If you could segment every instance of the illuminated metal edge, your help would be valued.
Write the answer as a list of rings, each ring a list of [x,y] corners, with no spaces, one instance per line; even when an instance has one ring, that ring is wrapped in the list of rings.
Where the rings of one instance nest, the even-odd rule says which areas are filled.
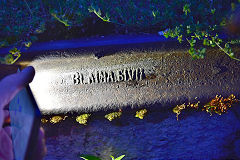
[[[180,48],[180,45],[174,42],[163,42],[131,43],[112,44],[105,45],[103,40],[103,45],[83,47],[68,49],[59,50],[39,51],[29,55],[18,64],[24,65],[32,65],[36,70],[36,75],[30,86],[32,90],[40,109],[43,114],[53,114],[73,112],[86,112],[122,108],[129,106],[134,107],[147,107],[152,104],[162,104],[157,107],[163,107],[169,104],[184,103],[196,101],[195,98],[198,97],[198,100],[203,101],[214,97],[220,94],[224,96],[228,96],[232,93],[239,97],[240,73],[240,63],[231,59],[216,49],[208,49],[206,58],[202,60],[193,60],[187,52],[188,46],[184,46]],[[100,71],[113,71],[130,69],[143,69],[146,77],[142,80],[136,81],[122,81],[116,82],[112,81],[108,83],[74,84],[74,76],[78,72],[82,73],[88,71],[90,73]],[[99,53],[104,55],[98,59],[95,55]]]

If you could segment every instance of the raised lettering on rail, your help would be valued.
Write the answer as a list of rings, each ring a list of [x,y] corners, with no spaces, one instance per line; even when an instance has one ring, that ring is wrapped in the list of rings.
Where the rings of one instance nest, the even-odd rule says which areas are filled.
[[[133,69],[127,68],[126,69],[118,70],[106,71],[102,70],[91,72],[87,75],[83,73],[79,72],[76,72],[73,76],[73,82],[75,85],[82,84],[102,83],[111,82],[131,81],[140,81],[146,78],[144,71],[144,69],[140,68]]]

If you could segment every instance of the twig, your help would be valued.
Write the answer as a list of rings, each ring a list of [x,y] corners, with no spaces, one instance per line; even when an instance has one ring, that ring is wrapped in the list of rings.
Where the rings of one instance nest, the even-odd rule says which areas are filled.
[[[219,43],[215,42],[216,45],[226,54],[231,58],[235,60],[240,61],[240,59],[236,58],[232,56],[230,56],[230,54],[225,51],[220,45]]]
[[[31,10],[27,2],[25,1],[27,0],[24,0],[25,4],[26,4],[31,15],[33,17],[32,11]]]

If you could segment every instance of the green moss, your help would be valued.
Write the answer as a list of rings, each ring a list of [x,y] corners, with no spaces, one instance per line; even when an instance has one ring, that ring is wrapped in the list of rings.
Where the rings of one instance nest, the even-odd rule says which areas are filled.
[[[113,112],[106,115],[105,114],[105,118],[109,120],[110,121],[115,120],[113,119],[120,118],[122,114],[122,112],[120,111],[118,112]]]
[[[76,117],[76,121],[81,124],[86,125],[87,125],[88,118],[92,115],[90,114],[83,114],[81,115]]]
[[[143,119],[145,115],[147,112],[147,110],[146,109],[142,109],[138,111],[137,110],[135,117],[140,118],[138,119]]]

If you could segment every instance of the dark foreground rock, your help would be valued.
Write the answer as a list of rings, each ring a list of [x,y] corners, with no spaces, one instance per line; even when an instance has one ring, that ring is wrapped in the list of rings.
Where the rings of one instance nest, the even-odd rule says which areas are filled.
[[[219,159],[240,159],[239,152],[240,154],[240,119],[239,115],[240,111],[240,105],[235,105],[227,113],[220,116],[216,114],[211,116],[208,113],[200,111],[184,111],[179,117],[179,121],[177,121],[175,115],[171,110],[165,111],[157,111],[147,114],[143,120],[134,117],[134,114],[124,114],[120,119],[110,122],[107,119],[95,118],[86,126],[81,125],[68,119],[61,123],[53,125],[47,124],[43,125],[46,131],[48,153],[45,159],[48,160],[76,160],[80,159],[78,155],[81,154],[90,154],[101,157],[104,160],[110,160],[110,155],[116,157],[124,154],[125,156],[124,160],[148,160],[183,159],[191,160],[192,159],[206,160]]]

